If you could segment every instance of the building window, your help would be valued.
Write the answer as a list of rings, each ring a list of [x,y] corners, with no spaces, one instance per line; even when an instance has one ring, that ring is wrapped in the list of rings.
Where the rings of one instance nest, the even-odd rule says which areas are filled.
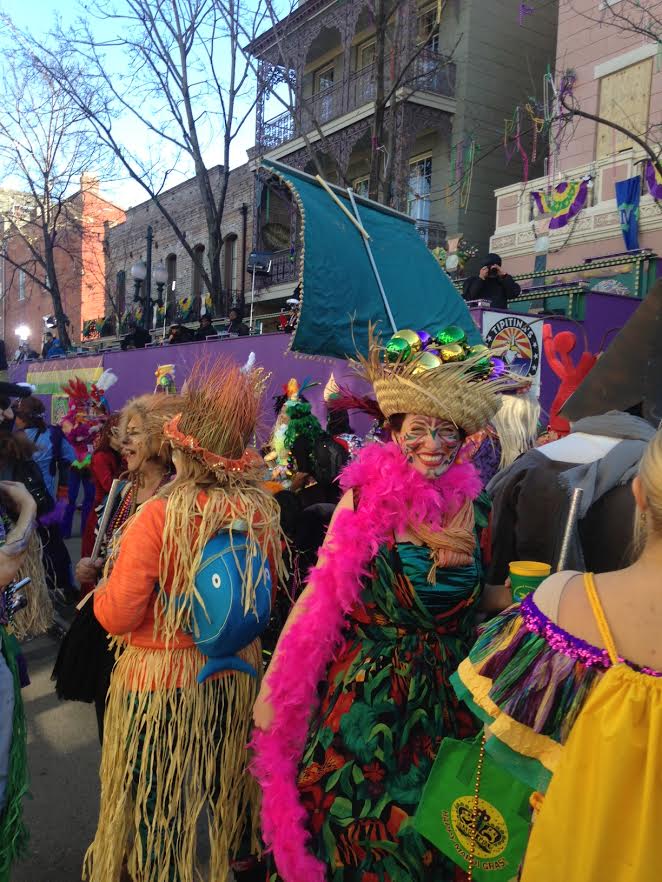
[[[365,69],[374,64],[376,56],[376,41],[373,39],[359,46],[357,52],[357,70],[360,71]]]
[[[126,306],[126,273],[123,269],[117,272],[116,285],[116,309],[120,317],[124,313]]]
[[[411,160],[409,164],[408,214],[417,220],[426,221],[430,219],[430,206],[432,183],[432,156],[426,156]]]
[[[203,282],[201,269],[204,256],[205,246],[201,244],[197,244],[193,249],[195,257],[193,264],[193,286],[192,295],[194,299],[202,297],[203,289]]]
[[[648,128],[653,64],[652,58],[602,77],[600,83],[599,116],[618,123],[638,135],[644,135]],[[634,142],[625,135],[608,126],[600,124],[597,131],[596,155],[598,159],[634,147]]]
[[[333,90],[335,75],[335,63],[323,68],[316,72],[314,78],[314,87],[315,95],[318,96],[316,103],[316,113],[319,122],[325,122],[331,119],[334,113],[334,94]]]
[[[25,273],[23,269],[18,269],[18,301],[25,301],[25,279],[26,281]]]
[[[176,287],[177,269],[177,259],[176,255],[171,253],[166,258],[167,282],[167,286],[168,298],[170,298]]]
[[[425,44],[426,48],[438,54],[439,50],[439,37],[438,8],[436,4],[419,11],[417,19],[417,43],[419,46]]]
[[[237,237],[235,234],[229,234],[224,241],[224,263],[223,267],[224,279],[224,292],[230,294],[234,297],[234,293],[236,289]]]
[[[363,197],[368,198],[369,196],[369,191],[370,177],[364,177],[355,180],[353,184],[353,189],[356,194]]]

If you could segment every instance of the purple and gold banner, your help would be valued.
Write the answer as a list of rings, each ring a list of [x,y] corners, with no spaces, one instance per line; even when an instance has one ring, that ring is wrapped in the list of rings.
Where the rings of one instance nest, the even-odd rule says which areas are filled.
[[[26,378],[26,382],[34,386],[37,395],[49,395],[61,393],[62,387],[75,377],[83,381],[89,385],[97,381],[103,373],[103,356],[93,357],[88,357],[57,360],[49,360],[29,365]]]

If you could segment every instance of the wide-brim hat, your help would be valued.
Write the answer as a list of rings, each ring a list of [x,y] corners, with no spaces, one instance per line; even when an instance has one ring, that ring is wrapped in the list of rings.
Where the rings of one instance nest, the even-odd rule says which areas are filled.
[[[359,359],[355,364],[357,370],[372,385],[380,410],[387,419],[397,414],[416,414],[448,420],[469,435],[485,427],[490,422],[501,406],[501,393],[513,390],[513,378],[508,375],[496,378],[486,377],[480,369],[485,360],[485,354],[467,358],[462,361],[443,363],[436,367],[426,367],[426,353],[421,353],[407,360],[389,361],[378,340],[371,335],[368,357]]]

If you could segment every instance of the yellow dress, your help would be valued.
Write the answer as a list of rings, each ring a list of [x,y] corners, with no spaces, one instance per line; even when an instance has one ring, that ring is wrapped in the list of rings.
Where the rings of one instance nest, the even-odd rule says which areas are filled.
[[[485,750],[536,791],[546,794],[532,828],[520,882],[657,882],[662,879],[657,845],[662,835],[662,674],[650,669],[637,670],[619,657],[591,574],[585,574],[585,587],[606,649],[593,646],[560,628],[537,607],[533,595],[489,623],[452,679],[456,691],[491,729]]]
[[[571,732],[533,828],[523,868],[522,882],[652,882],[662,876],[658,847],[662,828],[662,680],[634,670],[620,660],[591,574],[585,574],[587,593],[612,665],[591,692]]]

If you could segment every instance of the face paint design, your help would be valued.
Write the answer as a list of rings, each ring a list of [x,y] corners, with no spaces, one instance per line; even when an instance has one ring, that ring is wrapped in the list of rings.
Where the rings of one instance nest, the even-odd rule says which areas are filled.
[[[462,442],[460,431],[451,422],[432,417],[408,414],[405,418],[400,432],[394,434],[394,439],[412,466],[420,473],[429,478],[439,477],[452,465],[460,449]]]

